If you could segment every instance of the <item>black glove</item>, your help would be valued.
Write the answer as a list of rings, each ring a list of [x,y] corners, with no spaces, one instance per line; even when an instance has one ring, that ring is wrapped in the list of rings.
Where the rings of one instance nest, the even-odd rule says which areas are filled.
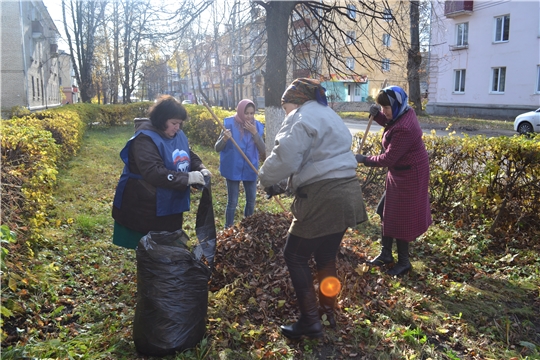
[[[273,196],[285,193],[286,192],[286,188],[281,187],[279,184],[276,184],[269,187],[264,188],[264,190],[266,193],[266,199],[269,199]]]
[[[356,154],[355,157],[356,157],[356,161],[359,163],[364,163],[366,158],[366,156],[361,154]]]
[[[370,116],[374,117],[378,115],[380,111],[380,109],[378,105],[376,104],[372,104],[369,110]]]

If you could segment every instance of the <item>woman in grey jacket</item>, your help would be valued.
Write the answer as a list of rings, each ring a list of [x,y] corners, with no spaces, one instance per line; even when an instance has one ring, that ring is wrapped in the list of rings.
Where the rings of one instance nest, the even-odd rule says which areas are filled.
[[[301,78],[293,81],[282,96],[282,105],[286,113],[286,117],[276,137],[274,149],[259,170],[259,181],[270,196],[276,194],[277,184],[286,179],[288,190],[296,194],[290,209],[294,217],[290,227],[284,251],[285,259],[295,291],[301,315],[298,321],[290,325],[281,326],[282,333],[289,338],[296,339],[304,336],[315,338],[323,336],[320,316],[326,314],[331,327],[336,325],[333,312],[336,295],[332,296],[323,295],[319,286],[318,296],[319,308],[317,304],[317,296],[313,287],[312,275],[308,262],[313,254],[317,267],[317,277],[320,285],[326,277],[336,277],[336,257],[343,235],[348,227],[353,227],[367,219],[360,185],[356,175],[357,162],[351,150],[352,136],[340,117],[328,106],[324,88],[314,79]]]

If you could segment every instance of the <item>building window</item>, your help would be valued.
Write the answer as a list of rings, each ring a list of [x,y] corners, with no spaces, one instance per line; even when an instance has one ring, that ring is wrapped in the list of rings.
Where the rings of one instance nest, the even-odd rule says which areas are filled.
[[[509,40],[510,15],[503,15],[505,16],[496,17],[495,20],[495,42],[505,42]]]
[[[539,93],[540,93],[540,65],[538,66],[537,67],[537,77],[536,92]]]
[[[383,19],[388,22],[390,22],[393,18],[391,9],[384,9],[383,14]]]
[[[32,87],[32,99],[35,100],[36,95],[35,86],[34,80],[35,82],[34,76],[31,77]]]
[[[383,34],[383,45],[387,47],[390,47],[391,43],[391,38],[390,34]]]
[[[347,5],[347,14],[350,19],[356,19],[356,7],[353,5],[349,5],[351,4]]]
[[[346,59],[346,67],[350,70],[354,70],[355,61],[354,58],[350,57]]]
[[[456,42],[456,46],[464,46],[468,45],[468,23],[462,23],[456,25],[456,31],[457,37]]]
[[[505,67],[502,67],[498,68],[493,68],[492,71],[493,72],[492,81],[491,92],[496,93],[504,93],[505,89],[505,85],[506,69]]]
[[[355,31],[348,31],[346,34],[346,44],[349,45],[353,44],[355,42],[356,38]]]
[[[361,85],[356,84],[354,94],[356,97],[360,97],[361,95],[361,89],[362,91]]]
[[[464,93],[465,89],[465,80],[466,70],[464,69],[459,69],[461,70],[456,70],[454,71],[455,75],[454,93]]]
[[[390,59],[386,58],[382,60],[382,68],[381,66],[382,71],[389,71],[390,69]]]

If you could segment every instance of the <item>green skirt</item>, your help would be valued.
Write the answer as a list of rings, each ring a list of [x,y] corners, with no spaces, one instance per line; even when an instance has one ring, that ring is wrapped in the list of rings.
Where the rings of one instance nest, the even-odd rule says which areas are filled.
[[[115,221],[114,224],[113,240],[113,244],[124,247],[130,249],[136,249],[141,238],[147,235],[130,229],[126,227],[121,225]]]

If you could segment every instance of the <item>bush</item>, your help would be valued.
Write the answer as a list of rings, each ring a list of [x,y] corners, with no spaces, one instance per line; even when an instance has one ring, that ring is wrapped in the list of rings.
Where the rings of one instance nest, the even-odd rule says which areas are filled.
[[[12,229],[18,229],[27,230],[36,229],[46,222],[45,216],[47,207],[51,204],[53,188],[56,182],[57,168],[57,160],[62,148],[57,144],[50,131],[45,130],[37,119],[25,118],[11,120],[3,120],[2,125],[1,153],[2,159],[2,213],[1,218],[3,224],[7,224]]]

